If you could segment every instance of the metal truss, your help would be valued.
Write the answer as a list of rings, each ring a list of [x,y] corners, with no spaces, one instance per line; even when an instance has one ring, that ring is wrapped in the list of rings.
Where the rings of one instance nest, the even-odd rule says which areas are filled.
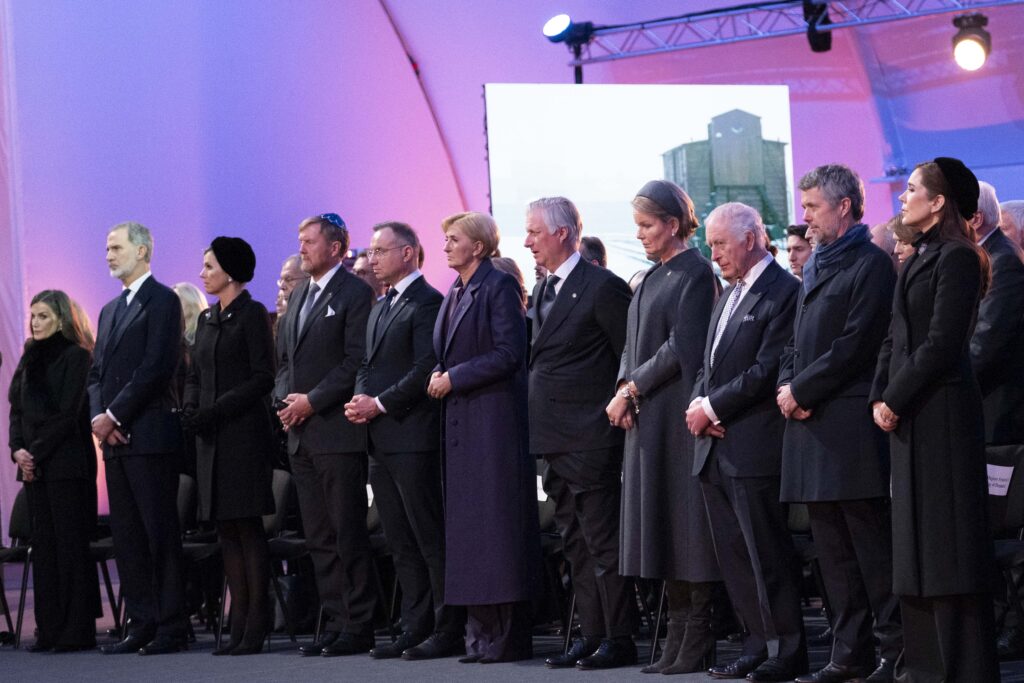
[[[578,66],[652,54],[806,33],[810,27],[804,15],[804,2],[798,1],[762,2],[659,19],[611,26],[594,26],[592,40],[584,45],[579,58],[572,61],[569,65]],[[952,12],[963,12],[1008,5],[1024,4],[1024,0],[827,0],[817,0],[816,4],[827,4],[827,15],[821,15],[814,23],[818,32]]]

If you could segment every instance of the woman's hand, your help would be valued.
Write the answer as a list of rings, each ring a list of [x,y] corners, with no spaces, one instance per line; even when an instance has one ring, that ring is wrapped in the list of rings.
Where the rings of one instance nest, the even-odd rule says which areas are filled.
[[[872,404],[873,414],[873,419],[877,426],[885,432],[892,432],[897,428],[899,421],[899,417],[882,401],[877,401]]]
[[[14,459],[22,473],[23,481],[30,482],[34,480],[34,470],[35,468],[33,456],[25,449],[18,449],[13,454]]]
[[[448,372],[434,372],[431,377],[427,388],[427,392],[430,397],[437,399],[441,399],[451,392],[452,387]]]
[[[606,408],[606,413],[612,426],[619,427],[627,431],[634,426],[631,403],[617,392]]]

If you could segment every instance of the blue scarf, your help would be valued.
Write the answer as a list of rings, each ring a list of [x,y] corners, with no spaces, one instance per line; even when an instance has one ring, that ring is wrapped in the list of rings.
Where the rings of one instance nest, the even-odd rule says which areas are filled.
[[[817,247],[803,267],[803,287],[805,292],[809,292],[815,284],[819,270],[828,268],[839,262],[847,252],[859,246],[864,242],[870,241],[869,229],[866,224],[861,223],[854,226],[841,237],[827,245]]]

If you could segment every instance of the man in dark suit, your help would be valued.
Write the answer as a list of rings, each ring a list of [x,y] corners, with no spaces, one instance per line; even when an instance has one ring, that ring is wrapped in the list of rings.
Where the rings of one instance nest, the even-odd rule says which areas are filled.
[[[181,303],[173,291],[156,281],[151,274],[152,237],[147,227],[131,221],[114,226],[107,236],[106,257],[111,276],[122,281],[123,293],[102,308],[88,387],[93,432],[103,446],[111,525],[117,565],[130,622],[125,639],[101,649],[106,654],[162,654],[186,649],[186,620],[182,573],[181,541],[176,502],[178,483],[178,454],[182,440],[171,382],[179,361],[182,333]]]
[[[426,282],[418,268],[419,239],[411,227],[398,221],[375,225],[370,247],[364,254],[378,281],[389,287],[387,297],[372,310],[366,332],[366,354],[358,372],[354,396],[345,406],[346,417],[354,424],[367,425],[371,485],[402,592],[401,636],[394,642],[372,649],[370,655],[375,658],[429,659],[463,652],[464,610],[444,606],[444,520],[441,489],[440,436],[440,404],[426,397],[426,382],[437,361],[432,346],[432,332],[443,296]]]
[[[971,222],[978,241],[990,257],[991,281],[987,292],[979,306],[977,321],[970,345],[971,360],[982,391],[987,444],[1024,444],[1024,356],[1019,347],[1024,334],[1024,265],[1022,251],[999,229],[1000,209],[994,188],[989,183],[979,182],[980,189],[978,209]]]
[[[706,219],[707,242],[724,278],[733,284],[718,301],[708,331],[703,365],[694,390],[694,397],[686,413],[687,426],[696,438],[694,474],[699,474],[712,527],[716,552],[734,609],[747,630],[740,657],[730,664],[712,667],[708,672],[715,678],[746,678],[756,681],[784,681],[807,671],[807,653],[799,601],[798,564],[788,527],[785,507],[779,502],[781,454],[784,421],[774,401],[780,356],[792,330],[799,281],[780,267],[766,250],[766,234],[760,215],[752,208],[740,203],[728,203],[715,208]],[[768,640],[777,639],[777,650],[769,653]]]
[[[340,656],[368,652],[373,646],[373,616],[377,598],[372,588],[372,554],[366,524],[367,506],[367,477],[366,430],[345,419],[344,402],[353,396],[356,373],[364,355],[366,325],[373,297],[369,286],[342,268],[341,260],[350,242],[345,224],[337,214],[327,213],[304,220],[299,227],[301,267],[311,278],[293,291],[285,314],[278,326],[278,371],[274,393],[280,420],[288,435],[288,450],[307,543],[314,565],[318,589],[327,622],[321,641],[300,647],[302,655]]]
[[[631,294],[627,284],[613,273],[582,259],[579,250],[582,225],[578,210],[568,198],[557,197],[537,199],[528,206],[525,246],[532,251],[537,264],[551,274],[535,287],[532,299],[533,337],[529,363],[530,454],[548,460],[542,483],[556,505],[556,522],[571,569],[582,633],[568,653],[547,658],[548,667],[612,668],[636,663],[636,649],[632,636],[636,613],[631,582],[618,573],[620,498],[624,432],[610,425],[604,409],[614,394],[618,366],[625,342],[626,320]]]
[[[866,677],[872,682],[892,679],[895,662],[903,646],[897,599],[892,592],[892,552],[889,501],[889,448],[885,434],[875,426],[867,402],[879,353],[888,329],[896,276],[890,256],[873,244],[868,226],[858,222],[863,216],[864,192],[860,178],[844,165],[823,165],[804,175],[799,184],[807,231],[816,248],[804,271],[792,340],[784,353],[778,382],[777,403],[787,421],[783,445],[781,501],[806,504],[824,583],[832,609],[834,642],[829,663],[819,671],[796,679],[798,683],[833,683]],[[876,668],[872,621],[881,644],[881,664]]]

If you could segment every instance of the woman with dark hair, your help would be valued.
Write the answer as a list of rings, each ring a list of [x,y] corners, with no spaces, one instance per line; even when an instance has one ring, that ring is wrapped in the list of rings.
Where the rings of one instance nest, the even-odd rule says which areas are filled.
[[[200,277],[206,292],[218,298],[217,303],[200,315],[185,393],[183,422],[186,429],[196,437],[199,519],[215,521],[222,548],[224,567],[231,596],[231,637],[228,644],[214,651],[213,655],[245,655],[258,653],[269,628],[268,599],[268,551],[261,516],[274,512],[271,484],[271,462],[275,446],[267,404],[274,382],[273,346],[269,316],[262,304],[253,300],[244,287],[254,275],[255,257],[251,247],[241,238],[216,237],[205,252]]]
[[[24,482],[32,525],[34,608],[39,638],[29,651],[74,651],[95,648],[95,621],[99,608],[98,577],[89,553],[89,542],[96,527],[96,454],[91,435],[85,384],[91,363],[90,349],[85,346],[81,323],[66,293],[58,290],[45,290],[31,300],[30,336],[10,387],[10,448],[19,469],[17,478]]]
[[[999,681],[992,607],[993,547],[987,519],[987,482],[981,393],[970,364],[969,347],[980,299],[988,286],[988,258],[978,247],[967,221],[976,212],[980,185],[972,172],[959,160],[942,157],[916,166],[901,198],[900,222],[921,231],[914,243],[915,250],[903,266],[897,284],[889,333],[880,354],[871,395],[874,420],[881,429],[890,433],[892,478],[893,572],[894,591],[900,598],[905,647],[896,671],[911,680]]]
[[[428,395],[442,401],[442,442],[445,478],[445,603],[467,606],[466,656],[461,663],[513,661],[532,657],[532,628],[530,604],[539,586],[540,560],[538,512],[536,498],[536,466],[528,451],[526,383],[526,326],[519,283],[493,266],[491,257],[496,251],[500,235],[492,217],[482,213],[463,213],[451,216],[442,223],[448,265],[459,274],[443,302],[433,332],[434,347],[439,363],[428,384]]]
[[[627,430],[624,448],[620,556],[620,573],[665,581],[668,600],[668,636],[660,659],[642,672],[674,674],[702,670],[715,642],[711,629],[712,583],[721,579],[712,542],[710,526],[698,477],[693,476],[694,440],[682,418],[703,361],[705,338],[720,288],[709,261],[688,243],[698,225],[692,201],[681,188],[671,182],[660,180],[648,182],[633,199],[634,221],[647,258],[655,262],[637,289],[629,307],[626,341],[618,379],[619,391],[606,408],[611,423]]]

